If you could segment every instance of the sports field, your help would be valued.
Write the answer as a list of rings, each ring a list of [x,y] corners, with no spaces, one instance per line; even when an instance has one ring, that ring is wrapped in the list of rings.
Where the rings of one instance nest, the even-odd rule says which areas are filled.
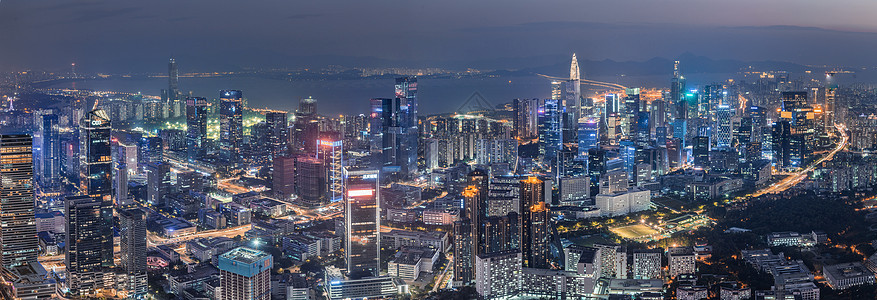
[[[645,225],[641,224],[636,224],[627,226],[611,228],[610,231],[626,239],[637,239],[646,236],[658,233],[659,232]]]

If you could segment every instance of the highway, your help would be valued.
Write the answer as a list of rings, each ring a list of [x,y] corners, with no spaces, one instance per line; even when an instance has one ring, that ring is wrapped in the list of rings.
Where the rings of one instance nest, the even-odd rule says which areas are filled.
[[[239,235],[243,236],[248,231],[252,229],[252,225],[251,224],[218,230],[212,230],[199,232],[195,234],[183,236],[175,238],[165,238],[149,233],[147,239],[149,248],[161,245],[173,244],[183,242],[197,238],[214,237],[221,237],[233,238]]]
[[[826,161],[830,161],[836,154],[845,148],[848,142],[848,136],[846,132],[846,127],[842,124],[835,124],[835,127],[841,136],[841,142],[838,143],[837,147],[827,154],[805,168],[795,172],[778,182],[751,194],[750,198],[754,198],[765,194],[781,192],[786,190],[796,185],[808,177],[809,173],[822,163]]]

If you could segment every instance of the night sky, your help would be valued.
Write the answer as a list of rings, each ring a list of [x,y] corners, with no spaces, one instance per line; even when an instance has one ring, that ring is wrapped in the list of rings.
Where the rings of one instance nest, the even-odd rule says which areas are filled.
[[[349,0],[289,1],[160,0],[156,1],[7,1],[0,1],[0,71],[29,69],[66,70],[72,61],[86,72],[163,72],[167,58],[173,56],[184,62],[189,70],[213,71],[249,67],[319,67],[329,63],[347,66],[434,66],[454,68],[470,67],[509,69],[542,65],[577,52],[579,59],[645,60],[655,57],[671,58],[687,52],[716,59],[773,60],[810,64],[877,66],[877,21],[874,17],[877,1],[748,0],[726,1],[682,0],[528,1],[455,1],[353,1]]]

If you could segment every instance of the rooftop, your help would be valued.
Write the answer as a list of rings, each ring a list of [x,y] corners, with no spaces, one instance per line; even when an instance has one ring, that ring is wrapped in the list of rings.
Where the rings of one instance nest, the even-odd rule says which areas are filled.
[[[239,247],[225,253],[220,256],[223,258],[247,264],[255,263],[271,256],[265,252],[248,248],[243,247]]]

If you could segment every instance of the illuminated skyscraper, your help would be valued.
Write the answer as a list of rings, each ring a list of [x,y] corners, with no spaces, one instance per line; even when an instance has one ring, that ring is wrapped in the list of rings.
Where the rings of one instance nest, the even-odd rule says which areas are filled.
[[[288,138],[289,129],[288,131],[287,113],[278,111],[266,112],[266,122],[268,129],[267,141],[270,153],[272,158],[284,155],[287,152]]]
[[[318,153],[319,158],[324,162],[327,170],[327,181],[328,187],[327,198],[332,202],[341,200],[343,193],[343,141],[337,136],[333,137],[327,135],[319,140]]]
[[[675,61],[674,66],[673,77],[671,81],[670,96],[670,104],[675,108],[670,111],[674,119],[688,119],[688,105],[683,99],[686,88],[685,79],[681,72],[679,65],[679,61]]]
[[[521,249],[523,256],[523,261],[524,267],[533,268],[549,268],[551,252],[550,245],[550,216],[545,196],[545,182],[535,177],[531,177],[521,181],[520,201],[521,221],[522,225],[521,230]]]
[[[111,135],[111,125],[109,117],[104,110],[98,109],[87,113],[80,123],[80,194],[89,196],[100,201],[100,217],[102,221],[98,226],[102,248],[100,249],[101,265],[107,267],[113,267],[113,233],[112,228],[113,220],[112,159],[110,139]]]
[[[344,223],[346,227],[344,240],[347,269],[349,278],[354,279],[379,275],[380,269],[380,191],[379,170],[358,170],[347,167],[344,173]]]
[[[587,157],[589,150],[598,147],[600,139],[599,134],[599,125],[597,120],[592,118],[585,119],[581,119],[579,123],[578,132],[578,157]]]
[[[187,141],[187,155],[189,163],[193,163],[198,159],[203,158],[206,154],[205,143],[207,136],[207,127],[209,103],[204,97],[187,97],[186,102],[187,131],[186,135]]]
[[[167,103],[169,115],[171,117],[180,117],[182,112],[181,111],[180,102],[182,95],[182,93],[179,88],[179,73],[177,65],[174,58],[170,58],[168,66],[168,91],[167,89],[168,96]]]
[[[417,126],[417,102],[416,98],[417,84],[416,78],[403,77],[396,79],[396,97],[392,99],[382,98],[371,99],[370,131],[372,140],[370,148],[374,167],[379,168],[388,173],[397,173],[403,177],[411,177],[417,170],[418,133]]]
[[[514,99],[514,103],[515,117],[514,122],[515,134],[517,138],[525,140],[536,138],[538,135],[538,99]]]
[[[67,286],[71,294],[75,296],[94,295],[104,287],[104,270],[102,255],[104,251],[104,229],[109,228],[109,224],[104,221],[101,215],[103,206],[100,199],[87,196],[68,196],[65,201],[66,233],[66,248],[65,263],[67,274]]]
[[[243,105],[242,92],[237,90],[222,90],[220,93],[220,114],[219,121],[220,125],[219,146],[220,158],[224,161],[230,163],[232,167],[241,160],[240,153],[243,140]]]
[[[36,262],[39,251],[34,212],[35,202],[33,180],[32,138],[28,135],[0,135],[0,188],[0,240],[0,260],[3,268],[10,268]]]
[[[39,167],[40,173],[38,177],[42,191],[54,191],[59,188],[60,182],[60,143],[59,120],[58,115],[52,114],[42,116],[40,126],[40,131],[41,135]]]
[[[142,210],[138,209],[119,210],[120,229],[119,227],[121,254],[121,267],[127,275],[127,279],[125,289],[128,291],[129,299],[135,299],[145,296],[148,288],[147,275],[147,268],[146,253],[147,249],[146,216]]]
[[[165,199],[170,191],[171,183],[171,176],[170,165],[166,163],[156,162],[148,163],[146,170],[147,174],[147,202],[151,205],[158,206],[162,206],[166,204]]]
[[[539,111],[539,147],[545,163],[552,165],[556,162],[557,152],[562,145],[561,126],[560,121],[560,108],[556,100],[546,99]]]
[[[314,153],[319,135],[319,121],[316,114],[317,104],[317,100],[311,97],[300,99],[298,111],[296,111],[292,134],[292,145],[288,147],[294,152],[299,151],[303,151],[306,153]]]

